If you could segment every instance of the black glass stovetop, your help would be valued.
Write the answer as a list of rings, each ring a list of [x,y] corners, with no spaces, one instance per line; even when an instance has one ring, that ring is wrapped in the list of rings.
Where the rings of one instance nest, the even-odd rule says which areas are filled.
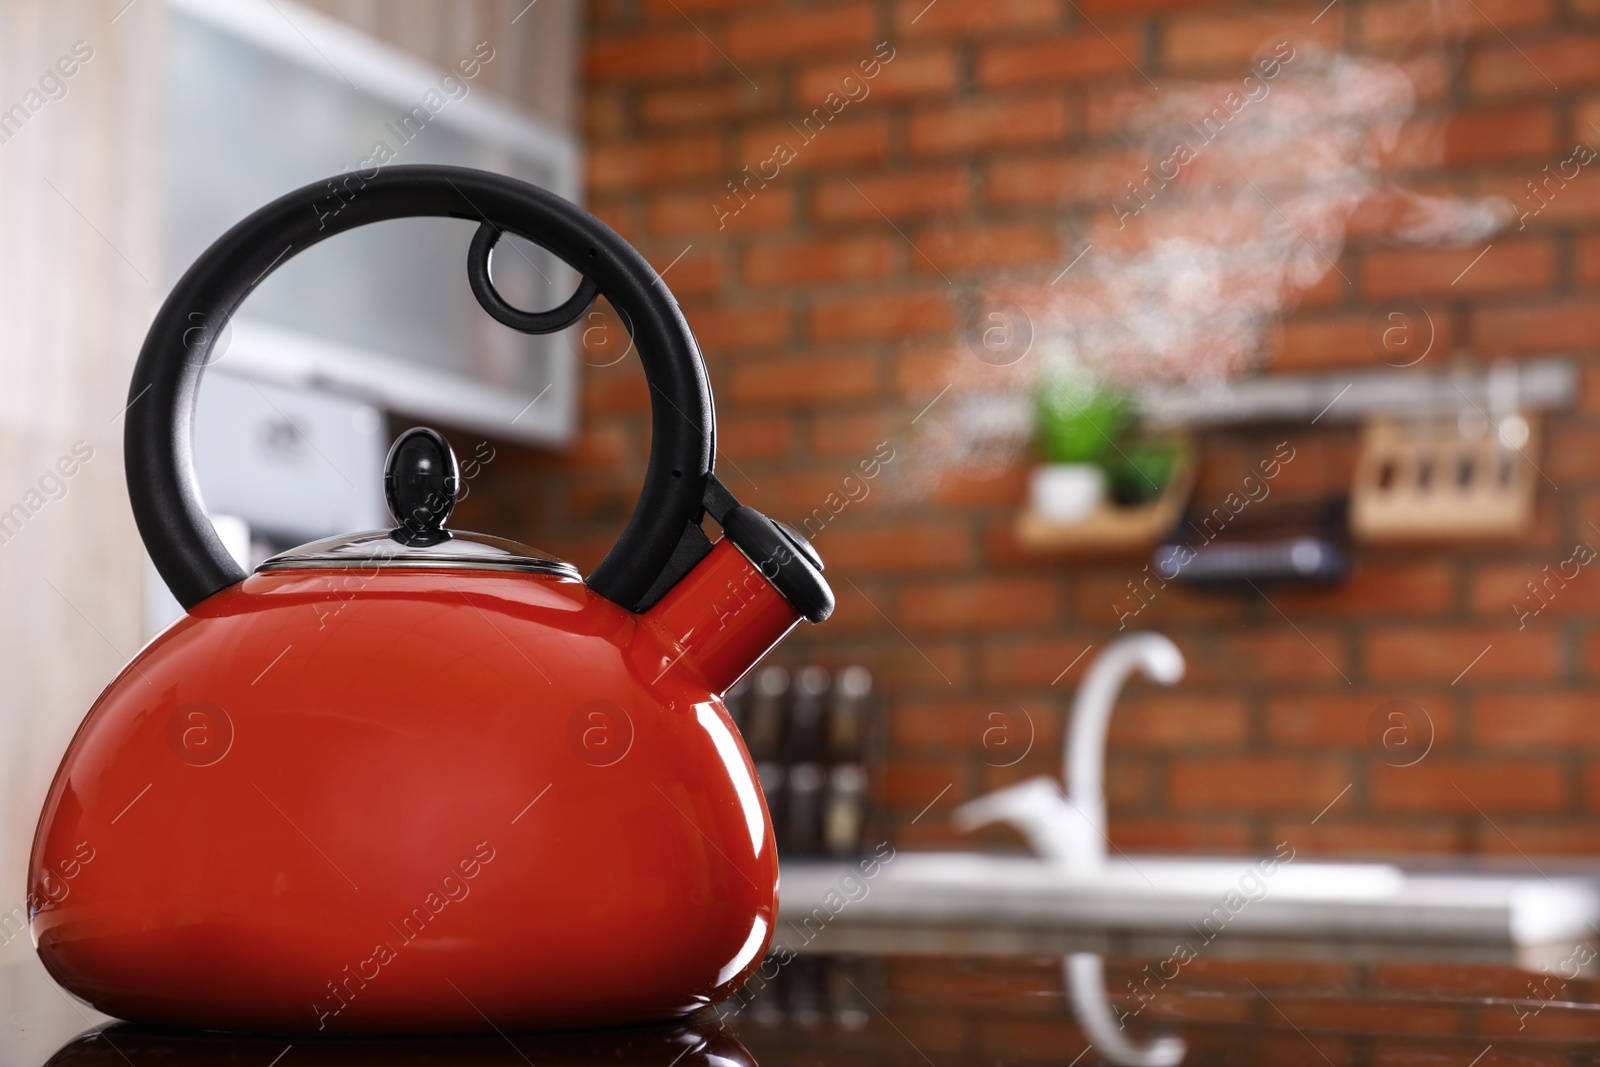
[[[1221,1064],[1420,1065],[1479,1067],[1600,1063],[1600,969],[1594,945],[1554,946],[1522,953],[1275,943],[1235,943],[1226,954],[1187,954],[1152,942],[1099,945],[1100,951],[1062,950],[1048,938],[1012,937],[1010,951],[932,955],[891,949],[793,956],[767,982],[719,1008],[676,1025],[543,1035],[507,1033],[460,1039],[316,1039],[162,1031],[103,1020],[55,989],[32,960],[0,965],[0,993],[9,1015],[0,1034],[0,1067],[381,1067],[612,1065],[904,1065],[910,1067],[1133,1064],[1148,1067]]]

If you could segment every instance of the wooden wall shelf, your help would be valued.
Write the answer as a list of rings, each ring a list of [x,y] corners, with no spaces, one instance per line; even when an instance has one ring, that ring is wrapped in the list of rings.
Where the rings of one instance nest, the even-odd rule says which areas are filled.
[[[1014,535],[1019,545],[1034,553],[1070,556],[1110,555],[1151,549],[1176,526],[1193,491],[1197,468],[1192,443],[1182,441],[1171,481],[1158,497],[1142,505],[1120,506],[1107,502],[1082,522],[1063,524],[1044,520],[1025,504],[1014,521]]]

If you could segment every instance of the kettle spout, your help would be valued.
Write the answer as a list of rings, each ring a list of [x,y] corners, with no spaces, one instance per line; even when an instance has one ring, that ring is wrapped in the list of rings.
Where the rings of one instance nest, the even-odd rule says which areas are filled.
[[[715,543],[708,554],[642,617],[663,637],[682,649],[682,662],[702,678],[711,692],[721,695],[751,669],[803,618],[800,612],[726,536]]]

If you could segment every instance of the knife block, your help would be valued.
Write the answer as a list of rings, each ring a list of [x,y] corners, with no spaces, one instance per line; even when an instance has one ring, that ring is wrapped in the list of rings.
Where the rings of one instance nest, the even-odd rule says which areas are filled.
[[[1476,437],[1462,432],[1456,419],[1414,420],[1373,419],[1364,426],[1351,496],[1351,528],[1356,537],[1369,542],[1402,541],[1447,541],[1514,538],[1526,534],[1533,525],[1536,471],[1534,458],[1538,426],[1529,418],[1527,441],[1518,449],[1507,445],[1493,424]]]

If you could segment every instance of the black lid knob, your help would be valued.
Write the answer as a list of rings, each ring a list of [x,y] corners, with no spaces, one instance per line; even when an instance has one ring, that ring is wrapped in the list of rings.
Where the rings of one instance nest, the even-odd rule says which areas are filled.
[[[386,500],[397,526],[390,534],[395,540],[408,546],[423,547],[448,540],[452,535],[442,528],[453,508],[460,485],[459,468],[453,451],[442,435],[429,428],[417,427],[406,431],[393,443],[385,462],[384,488]]]

